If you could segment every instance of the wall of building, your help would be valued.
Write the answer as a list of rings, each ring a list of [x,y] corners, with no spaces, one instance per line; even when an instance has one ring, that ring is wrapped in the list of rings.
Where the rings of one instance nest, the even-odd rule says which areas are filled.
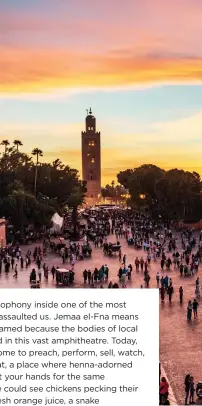
[[[6,246],[6,221],[4,219],[0,219],[0,247],[2,248]]]
[[[202,230],[202,218],[199,222],[195,223],[185,223],[182,219],[179,223],[179,227],[198,230]]]

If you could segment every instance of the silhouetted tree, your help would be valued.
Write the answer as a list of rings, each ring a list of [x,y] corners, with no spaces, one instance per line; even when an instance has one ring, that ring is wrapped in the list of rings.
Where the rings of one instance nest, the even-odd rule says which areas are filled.
[[[37,179],[38,169],[39,161],[39,157],[43,157],[43,152],[39,148],[35,148],[34,150],[33,148],[32,155],[36,156],[36,163],[35,170],[34,187],[34,194],[36,197],[37,189]]]
[[[8,140],[3,140],[1,143],[2,146],[4,146],[4,152],[6,155],[7,149],[10,144]]]
[[[19,150],[19,146],[23,146],[22,142],[19,140],[14,140],[13,143],[16,147],[16,151],[18,152]]]

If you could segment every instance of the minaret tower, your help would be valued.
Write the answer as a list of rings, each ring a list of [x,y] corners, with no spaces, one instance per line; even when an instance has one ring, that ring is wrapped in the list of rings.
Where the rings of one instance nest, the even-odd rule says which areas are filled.
[[[91,107],[88,113],[87,109],[86,124],[86,130],[81,132],[82,138],[82,175],[83,181],[87,181],[87,193],[86,195],[87,199],[93,203],[97,201],[99,196],[101,192],[101,153],[100,136],[100,132],[96,132],[96,118],[92,114]]]

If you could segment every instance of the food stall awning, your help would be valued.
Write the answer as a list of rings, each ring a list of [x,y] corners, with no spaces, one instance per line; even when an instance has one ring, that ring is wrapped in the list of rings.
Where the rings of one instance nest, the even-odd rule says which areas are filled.
[[[65,273],[69,272],[69,270],[64,268],[60,268],[56,270],[58,271],[56,272]]]

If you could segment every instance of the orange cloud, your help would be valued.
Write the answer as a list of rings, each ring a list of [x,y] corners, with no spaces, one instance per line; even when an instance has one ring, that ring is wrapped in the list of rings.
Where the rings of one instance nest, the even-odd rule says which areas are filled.
[[[68,7],[64,1],[58,8],[58,0],[44,0],[43,4],[49,4],[45,14],[37,6],[34,14],[28,8],[20,9],[10,7],[0,13],[0,92],[40,92],[64,88],[116,86],[157,82],[196,81],[201,80],[202,72],[202,57],[200,40],[202,32],[202,7],[200,2],[188,0],[142,0],[140,4],[133,0],[127,0],[127,8],[122,0],[114,0],[98,2],[91,0],[78,0],[72,17]],[[79,13],[75,12],[78,6]]]
[[[29,7],[22,8],[8,7],[0,13],[0,92],[25,92],[46,91],[54,89],[93,86],[106,86],[143,83],[201,80],[202,70],[202,57],[200,40],[202,32],[202,9],[201,2],[188,0],[143,0],[139,2],[132,0],[127,0],[127,8],[122,0],[99,1],[87,0],[77,0],[76,5],[72,4],[73,15],[69,10],[69,2],[60,2],[60,8],[57,0],[43,0],[43,6],[49,5],[44,14],[37,5],[34,13],[30,12]],[[61,43],[64,48],[60,49]]]
[[[173,154],[173,150],[169,150],[168,154],[161,151],[161,154],[156,155],[155,150],[148,153],[144,151],[139,155],[134,155],[133,151],[115,148],[102,148],[102,185],[105,185],[113,180],[117,181],[117,174],[125,169],[137,167],[143,164],[153,164],[158,166],[167,170],[174,168],[181,168],[190,171],[197,171],[202,177],[202,168],[200,160],[200,156],[192,160],[187,151],[179,160],[179,153]],[[53,151],[45,152],[43,159],[45,161],[52,161],[58,158],[63,162],[73,168],[78,169],[81,178],[82,177],[81,170],[81,151],[78,149],[70,149],[72,150]]]
[[[190,81],[200,81],[202,78],[202,58],[194,58],[185,55],[181,58],[174,55],[167,55],[162,53],[150,54],[143,56],[135,56],[131,50],[126,55],[112,54],[99,55],[74,52],[73,50],[53,50],[47,49],[43,50],[19,48],[0,47],[0,92],[26,92],[49,91],[58,88],[68,88],[96,86],[99,87],[129,84],[133,85],[143,83],[161,82]]]

